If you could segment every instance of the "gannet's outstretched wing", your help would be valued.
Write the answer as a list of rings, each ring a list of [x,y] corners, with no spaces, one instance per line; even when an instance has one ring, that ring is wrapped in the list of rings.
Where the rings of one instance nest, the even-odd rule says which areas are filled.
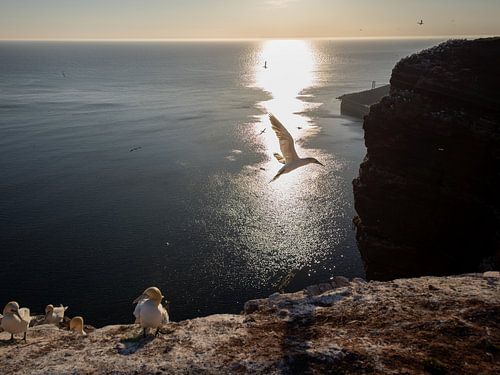
[[[285,159],[285,163],[289,163],[299,158],[295,150],[293,138],[284,126],[274,115],[270,114],[269,113],[269,117],[272,125],[272,128],[276,134],[279,140],[280,146],[281,151]]]

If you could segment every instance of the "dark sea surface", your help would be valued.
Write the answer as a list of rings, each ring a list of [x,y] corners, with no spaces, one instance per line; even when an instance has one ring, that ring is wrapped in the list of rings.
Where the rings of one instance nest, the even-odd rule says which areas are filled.
[[[148,286],[157,285],[170,302],[171,319],[178,320],[214,313],[239,312],[245,300],[271,295],[286,275],[295,275],[285,290],[296,290],[339,274],[352,278],[365,275],[351,224],[354,213],[351,182],[365,153],[361,121],[339,115],[339,94],[370,88],[374,79],[378,85],[388,83],[393,65],[402,57],[438,43],[437,39],[391,40],[341,40],[321,41],[90,43],[0,42],[0,305],[12,299],[40,314],[47,303],[69,305],[68,316],[81,315],[92,325],[132,322],[133,300]],[[265,114],[270,111],[278,116],[296,139],[298,155],[316,157],[326,166],[310,165],[268,183],[281,166],[272,156],[280,149]]]

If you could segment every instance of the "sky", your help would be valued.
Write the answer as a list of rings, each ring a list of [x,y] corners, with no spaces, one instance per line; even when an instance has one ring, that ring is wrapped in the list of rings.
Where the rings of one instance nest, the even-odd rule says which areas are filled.
[[[500,0],[186,0],[0,0],[0,40],[22,39],[27,40],[132,39],[220,39],[261,38],[322,38],[345,37],[378,37],[486,35],[500,35]],[[425,22],[422,26],[416,23],[421,19]]]

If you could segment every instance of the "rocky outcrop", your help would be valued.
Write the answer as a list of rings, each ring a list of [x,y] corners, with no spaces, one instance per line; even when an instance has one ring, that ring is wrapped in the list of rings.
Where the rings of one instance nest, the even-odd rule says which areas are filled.
[[[388,95],[390,91],[390,85],[385,85],[380,87],[355,93],[345,94],[337,98],[341,101],[340,111],[342,115],[346,115],[363,119],[369,112],[372,105],[379,102],[384,97]]]
[[[49,325],[35,326],[29,330],[27,342],[9,343],[6,332],[0,334],[0,366],[2,374],[199,374],[233,374],[244,373],[299,374],[308,373],[369,374],[500,374],[500,273],[492,272],[487,274],[474,274],[451,277],[429,277],[381,282],[340,278],[290,294],[273,294],[270,298],[248,301],[242,315],[216,315],[168,324],[159,336],[142,338],[140,327],[132,325],[114,325],[94,330],[83,336]]]
[[[392,71],[390,95],[374,106],[364,121],[365,139],[368,154],[360,167],[359,177],[353,181],[355,202],[358,246],[364,260],[368,278],[382,280],[423,275],[442,275],[476,271],[484,267],[499,267],[500,233],[500,37],[470,41],[462,40],[451,41],[401,60]]]

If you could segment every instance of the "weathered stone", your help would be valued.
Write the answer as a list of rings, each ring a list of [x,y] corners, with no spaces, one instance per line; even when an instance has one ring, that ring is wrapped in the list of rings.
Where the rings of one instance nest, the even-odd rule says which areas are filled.
[[[329,283],[321,283],[317,285],[321,293],[323,293],[332,289],[332,285]]]
[[[244,303],[244,313],[247,314],[251,314],[256,311],[259,310],[260,304],[260,300],[250,300]]]
[[[305,290],[307,294],[312,296],[317,295],[321,293],[320,288],[319,289],[318,285],[310,285],[312,286],[308,286]]]
[[[483,273],[483,277],[492,278],[500,278],[500,272],[498,271],[488,271]]]
[[[335,276],[333,279],[333,283],[334,281],[337,288],[342,287],[349,286],[350,284],[349,280],[346,277],[342,276]]]

